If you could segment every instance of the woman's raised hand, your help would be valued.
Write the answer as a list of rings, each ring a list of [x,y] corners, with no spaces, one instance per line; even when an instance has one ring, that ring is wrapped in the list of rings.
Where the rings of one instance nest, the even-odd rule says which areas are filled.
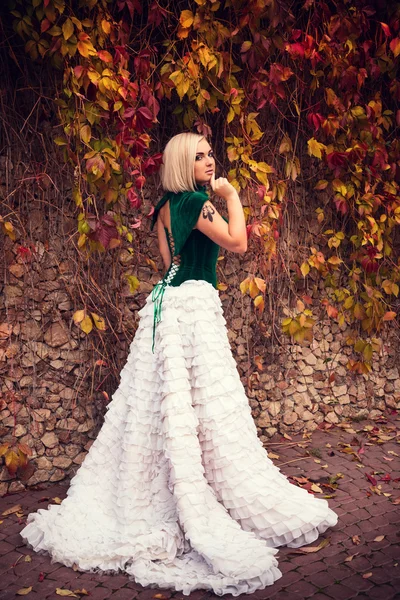
[[[215,180],[215,175],[213,172],[210,182],[211,187],[215,193],[227,201],[231,197],[236,197],[237,193],[235,189],[229,182],[226,178],[221,177]]]

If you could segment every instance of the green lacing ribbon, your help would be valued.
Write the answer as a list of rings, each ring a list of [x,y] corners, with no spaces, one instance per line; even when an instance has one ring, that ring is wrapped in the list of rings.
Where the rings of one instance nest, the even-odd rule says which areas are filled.
[[[154,304],[153,332],[152,351],[154,354],[155,335],[155,331],[157,323],[161,322],[162,306],[162,302],[165,290],[167,284],[165,280],[163,279],[156,284],[153,289],[152,294],[152,300]]]

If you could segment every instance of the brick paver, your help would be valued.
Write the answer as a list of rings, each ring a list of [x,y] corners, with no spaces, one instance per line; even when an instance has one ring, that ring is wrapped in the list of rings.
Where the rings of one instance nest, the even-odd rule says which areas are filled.
[[[252,600],[344,600],[360,599],[371,600],[391,600],[400,597],[400,504],[396,503],[400,497],[400,418],[391,414],[386,421],[349,423],[345,426],[335,426],[328,430],[318,429],[309,436],[295,435],[289,440],[277,434],[268,444],[267,449],[280,457],[272,459],[288,477],[305,478],[319,486],[323,493],[315,492],[318,497],[331,496],[328,500],[330,505],[339,515],[338,525],[324,534],[311,546],[316,548],[323,539],[328,538],[329,545],[311,553],[282,547],[277,555],[283,576],[273,585],[252,595]],[[58,563],[52,563],[47,555],[38,555],[24,545],[19,535],[28,513],[47,506],[56,497],[65,498],[67,483],[49,486],[41,485],[26,492],[6,496],[0,499],[0,600],[16,600],[23,596],[15,595],[18,590],[32,586],[32,591],[25,596],[30,600],[57,600],[56,588],[85,591],[87,595],[76,593],[76,597],[94,600],[165,600],[169,599],[184,600],[185,596],[170,590],[149,589],[137,584],[124,574],[114,576],[77,572]],[[212,600],[218,598],[208,591],[198,590],[190,595],[190,600]],[[2,512],[18,504],[22,505],[23,517],[13,514],[2,517]],[[225,595],[224,600],[234,600],[233,596]],[[376,485],[367,478],[366,474],[376,480]]]

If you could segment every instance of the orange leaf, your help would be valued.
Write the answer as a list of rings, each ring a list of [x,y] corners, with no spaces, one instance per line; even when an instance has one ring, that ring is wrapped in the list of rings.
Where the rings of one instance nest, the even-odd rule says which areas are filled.
[[[191,10],[183,10],[180,16],[179,22],[180,20],[180,25],[184,28],[190,28],[193,23],[194,19],[194,16]]]
[[[383,319],[385,321],[393,320],[396,316],[396,313],[392,311],[388,311],[384,314]]]
[[[400,53],[400,38],[394,38],[390,43],[390,48],[392,51],[395,57],[396,58]]]

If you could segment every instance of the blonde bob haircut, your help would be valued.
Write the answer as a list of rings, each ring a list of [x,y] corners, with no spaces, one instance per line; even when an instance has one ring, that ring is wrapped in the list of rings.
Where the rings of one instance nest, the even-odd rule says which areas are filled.
[[[195,191],[197,187],[194,175],[194,166],[198,143],[205,138],[199,134],[189,132],[185,132],[174,136],[170,139],[165,148],[163,154],[163,163],[160,169],[160,176],[162,185],[165,191],[169,191],[177,193],[187,191]]]

